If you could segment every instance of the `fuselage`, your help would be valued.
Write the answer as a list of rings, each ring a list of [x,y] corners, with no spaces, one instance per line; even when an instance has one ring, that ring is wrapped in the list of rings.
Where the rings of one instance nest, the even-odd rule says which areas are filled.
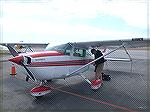
[[[46,49],[45,51],[39,52],[35,52],[19,54],[19,55],[13,58],[12,58],[8,60],[18,64],[19,65],[21,65],[20,62],[23,62],[33,74],[36,79],[39,80],[47,80],[60,78],[64,78],[70,73],[82,66],[90,62],[93,58],[88,52],[88,50],[83,48],[76,48],[67,44],[64,45],[64,47],[60,46],[57,46],[51,49],[47,48]],[[88,70],[89,67],[85,67],[85,68],[75,73],[74,75],[81,73],[87,70]]]

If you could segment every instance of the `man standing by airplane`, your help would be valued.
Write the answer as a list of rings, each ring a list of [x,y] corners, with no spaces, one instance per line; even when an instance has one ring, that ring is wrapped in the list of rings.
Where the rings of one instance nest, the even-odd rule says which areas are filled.
[[[99,83],[102,83],[102,73],[104,65],[105,60],[103,56],[102,58],[96,61],[94,65],[95,65],[95,76],[96,80],[92,82],[95,83],[96,81],[96,84],[98,80]],[[91,49],[91,53],[94,54],[95,58],[96,59],[104,55],[102,53],[100,50]]]

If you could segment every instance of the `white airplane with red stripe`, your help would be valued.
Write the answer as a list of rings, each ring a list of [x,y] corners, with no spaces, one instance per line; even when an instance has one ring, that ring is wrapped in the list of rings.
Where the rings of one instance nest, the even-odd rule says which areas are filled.
[[[121,61],[132,61],[131,57],[128,52],[127,53],[126,47],[144,47],[148,45],[150,40],[146,39],[140,39],[125,40],[105,41],[82,42],[64,44],[52,47],[47,46],[45,50],[40,52],[20,53],[20,54],[13,48],[11,44],[7,43],[0,44],[6,46],[14,57],[8,60],[19,65],[25,69],[27,73],[26,80],[27,82],[30,78],[30,80],[35,81],[39,81],[41,82],[39,86],[32,89],[31,91],[31,95],[38,97],[45,95],[51,92],[51,88],[46,86],[45,85],[46,81],[48,80],[59,79],[63,79],[72,76],[78,75],[82,78],[89,84],[90,84],[92,89],[96,90],[100,88],[100,85],[96,86],[95,85],[91,85],[91,81],[81,74],[82,73],[88,70],[90,66],[94,66],[92,64],[96,61],[103,57],[104,57],[112,53],[121,48],[124,48],[127,54],[128,56],[129,54],[129,59],[115,59],[105,58],[106,60]],[[89,49],[95,47],[101,48],[100,47],[106,48],[113,47],[114,49],[107,53],[104,53],[104,55],[95,60],[94,60],[92,55],[89,51]],[[103,50],[106,51],[106,50],[107,49]]]

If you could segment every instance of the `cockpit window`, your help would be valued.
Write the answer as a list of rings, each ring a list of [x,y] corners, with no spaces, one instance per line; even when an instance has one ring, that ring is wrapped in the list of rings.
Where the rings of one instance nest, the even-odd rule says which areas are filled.
[[[52,47],[48,46],[47,46],[45,50],[48,51],[56,51],[64,53],[66,55],[71,55],[79,57],[86,57],[88,54],[87,49],[83,48],[74,47],[74,46],[68,43],[66,44],[64,44]]]
[[[44,50],[49,51],[56,51],[61,52],[67,55],[70,55],[72,48],[73,47],[69,44],[64,44],[60,45],[52,47],[46,46],[48,47]]]
[[[68,43],[64,53],[66,55],[71,55],[72,48],[73,47],[69,44]]]
[[[66,46],[64,43],[63,45],[61,45],[50,47],[48,46],[46,49],[46,51],[59,51],[63,52]]]

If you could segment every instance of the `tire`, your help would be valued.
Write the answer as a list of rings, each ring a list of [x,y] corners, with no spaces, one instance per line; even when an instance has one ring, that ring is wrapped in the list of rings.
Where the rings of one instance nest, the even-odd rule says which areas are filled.
[[[100,89],[99,88],[97,89],[92,89],[92,91],[96,92]]]
[[[44,96],[35,96],[36,99],[40,99]]]

